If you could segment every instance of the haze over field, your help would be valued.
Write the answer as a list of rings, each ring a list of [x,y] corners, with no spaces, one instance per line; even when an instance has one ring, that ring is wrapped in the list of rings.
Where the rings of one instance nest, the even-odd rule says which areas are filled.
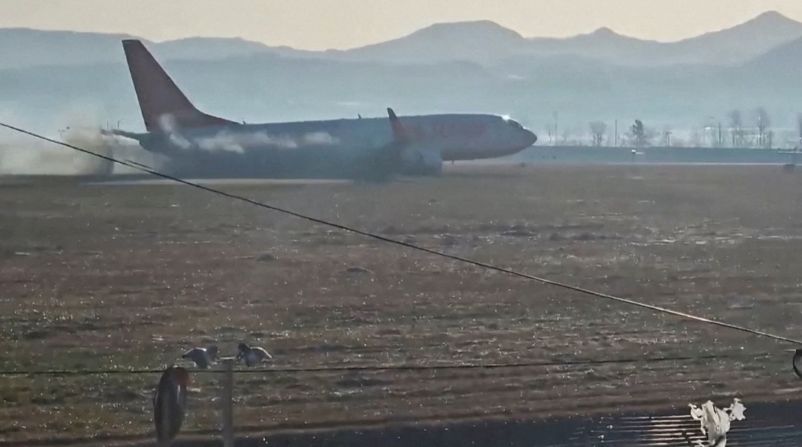
[[[766,12],[740,25],[678,41],[662,42],[627,37],[605,27],[589,33],[566,38],[528,37],[488,20],[435,24],[396,39],[346,50],[308,51],[234,38],[188,38],[147,44],[199,108],[233,119],[256,122],[383,115],[384,108],[391,105],[401,114],[448,112],[480,112],[509,114],[540,134],[546,144],[554,139],[549,134],[556,125],[558,139],[587,138],[589,121],[604,121],[610,129],[617,118],[624,130],[637,117],[656,133],[671,129],[678,135],[688,135],[719,123],[728,128],[732,109],[741,109],[744,127],[753,126],[756,108],[765,108],[777,133],[776,145],[792,144],[799,108],[793,98],[802,97],[802,24],[776,12]],[[0,66],[0,115],[13,122],[52,134],[71,123],[64,120],[65,110],[91,110],[99,126],[120,126],[129,130],[142,130],[141,119],[119,41],[130,34],[105,34],[6,28],[0,34]]]

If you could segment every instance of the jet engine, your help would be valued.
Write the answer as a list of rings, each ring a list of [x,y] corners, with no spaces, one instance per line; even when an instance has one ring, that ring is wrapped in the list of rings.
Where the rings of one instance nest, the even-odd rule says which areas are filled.
[[[442,174],[442,158],[438,150],[419,148],[409,148],[403,152],[401,159],[401,173],[407,175],[419,176],[438,175]]]

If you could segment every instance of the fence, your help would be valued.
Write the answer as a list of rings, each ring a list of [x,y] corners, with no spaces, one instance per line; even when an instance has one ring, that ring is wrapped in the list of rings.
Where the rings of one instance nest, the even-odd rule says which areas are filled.
[[[287,445],[316,445],[304,434],[306,430],[354,443],[361,438],[353,433],[369,431],[371,439],[403,432],[404,442],[436,434],[459,429],[468,439],[487,439],[473,425],[455,421],[466,420],[492,431],[494,438],[529,439],[531,445],[584,445],[577,440],[604,435],[607,440],[626,435],[615,422],[613,431],[592,418],[563,420],[565,414],[608,414],[625,410],[633,418],[648,416],[653,409],[675,404],[679,410],[669,415],[682,418],[686,433],[694,439],[700,435],[697,422],[691,420],[685,405],[710,395],[706,390],[716,388],[716,379],[710,376],[712,369],[698,366],[717,364],[724,370],[753,362],[772,362],[778,368],[787,363],[784,355],[765,354],[760,356],[738,355],[624,358],[599,361],[578,360],[506,363],[349,365],[312,368],[260,368],[236,369],[229,358],[214,369],[190,370],[194,381],[205,389],[191,396],[188,413],[190,417],[177,445],[210,445],[211,439],[224,440],[226,447],[234,441],[235,426],[241,435],[238,445],[259,445],[257,433],[271,432],[270,445],[274,445],[273,434],[294,431],[280,436]],[[87,395],[77,400],[77,424],[93,418],[92,409],[97,406],[109,423],[99,430],[88,428],[80,438],[41,438],[41,446],[53,441],[69,444],[140,442],[152,426],[152,408],[149,397],[161,369],[124,370],[40,371],[0,372],[31,380],[54,379],[57,383],[38,382],[52,389],[77,380],[64,388],[86,388]],[[491,420],[537,419],[526,423],[516,435],[508,434],[504,425],[494,425]],[[66,417],[62,409],[70,403],[52,405],[37,401],[36,406],[56,417]],[[681,380],[666,380],[679,372],[688,373],[689,364],[696,373]],[[644,383],[629,382],[641,376],[636,370],[657,378]],[[792,384],[795,378],[789,366],[778,373]],[[131,397],[126,394],[139,386],[149,394]],[[37,445],[30,439],[4,445]],[[758,429],[747,412],[750,431]],[[424,429],[421,425],[403,428],[404,424],[434,424]],[[542,422],[546,415],[558,417],[556,421]],[[630,423],[631,435],[640,430]],[[535,438],[526,438],[524,433],[535,433]],[[569,424],[556,429],[555,422]],[[763,438],[775,435],[766,431]],[[23,420],[32,429],[36,426]]]

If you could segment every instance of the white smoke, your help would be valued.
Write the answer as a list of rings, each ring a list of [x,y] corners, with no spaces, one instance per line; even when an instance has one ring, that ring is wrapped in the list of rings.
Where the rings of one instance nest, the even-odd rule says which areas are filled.
[[[214,152],[219,151],[242,153],[249,148],[260,147],[268,147],[280,149],[295,149],[299,147],[313,145],[317,146],[338,144],[339,140],[326,132],[311,132],[299,136],[293,135],[272,135],[264,131],[246,131],[225,129],[211,136],[192,137],[191,139],[185,136],[177,124],[176,118],[170,114],[166,114],[159,117],[159,128],[168,136],[170,143],[181,150],[198,149]]]
[[[236,129],[225,129],[211,136],[188,137],[183,134],[174,116],[170,114],[166,114],[159,117],[159,128],[167,135],[170,142],[173,146],[183,150],[198,149],[212,152],[223,151],[227,152],[242,153],[249,148],[268,147],[278,149],[295,149],[299,147],[312,145],[319,146],[339,144],[339,140],[326,132],[312,132],[301,135],[272,135],[264,131],[255,130],[249,131],[244,131]]]
[[[71,128],[64,133],[64,141],[77,147],[92,151],[101,155],[113,157],[114,151],[110,139],[103,136],[98,128]],[[111,161],[103,159],[86,154],[76,153],[72,164],[75,174],[82,175],[111,175],[114,165]],[[67,150],[67,148],[57,148],[61,150]]]
[[[329,134],[325,132],[313,132],[303,136],[304,143],[308,144],[319,145],[336,145],[339,141],[335,138]]]
[[[211,137],[203,137],[195,140],[199,148],[208,151],[226,151],[240,153],[244,152],[245,148],[260,146],[269,146],[284,149],[294,149],[298,147],[298,142],[288,137],[275,137],[263,132],[236,133],[223,131]]]
[[[198,148],[208,151],[224,151],[242,153],[247,149],[257,147],[267,147],[290,150],[309,145],[334,145],[339,142],[336,138],[325,132],[312,132],[300,136],[278,135],[271,135],[264,131],[240,132],[225,130],[209,137],[201,137],[194,140]]]
[[[115,166],[113,162],[50,143],[22,136],[11,136],[1,135],[0,140],[0,174],[5,175],[109,175],[113,173]],[[99,128],[71,127],[64,129],[54,138],[84,149],[106,156],[114,156],[151,165],[156,162],[144,152],[138,144],[126,139],[102,134]]]
[[[169,114],[159,116],[159,127],[168,136],[171,143],[184,150],[192,148],[192,144],[180,134],[174,115]]]
[[[16,134],[9,130],[3,130],[0,134],[0,175],[106,175],[114,172],[114,163],[64,147],[20,134]],[[100,121],[94,117],[102,115],[93,113],[91,107],[80,108],[76,106],[60,114],[56,122],[70,124],[56,132],[43,132],[52,138],[107,156],[116,156],[148,164],[156,163],[152,157],[148,157],[143,149],[132,140],[103,134],[95,123]],[[0,110],[0,118],[9,123],[26,122],[20,117],[15,117],[12,112]]]

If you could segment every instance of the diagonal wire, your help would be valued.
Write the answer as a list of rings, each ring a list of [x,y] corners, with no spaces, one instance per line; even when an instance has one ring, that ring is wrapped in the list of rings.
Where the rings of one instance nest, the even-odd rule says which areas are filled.
[[[89,155],[138,170],[160,178],[169,180],[220,196],[295,217],[304,220],[381,241],[482,268],[572,291],[589,296],[637,307],[689,320],[742,332],[756,336],[794,344],[802,346],[802,340],[795,339],[696,315],[592,290],[578,286],[544,278],[457,255],[450,254],[352,227],[301,213],[217,189],[157,171],[145,165],[108,156],[5,123],[0,121],[1,127]]]

